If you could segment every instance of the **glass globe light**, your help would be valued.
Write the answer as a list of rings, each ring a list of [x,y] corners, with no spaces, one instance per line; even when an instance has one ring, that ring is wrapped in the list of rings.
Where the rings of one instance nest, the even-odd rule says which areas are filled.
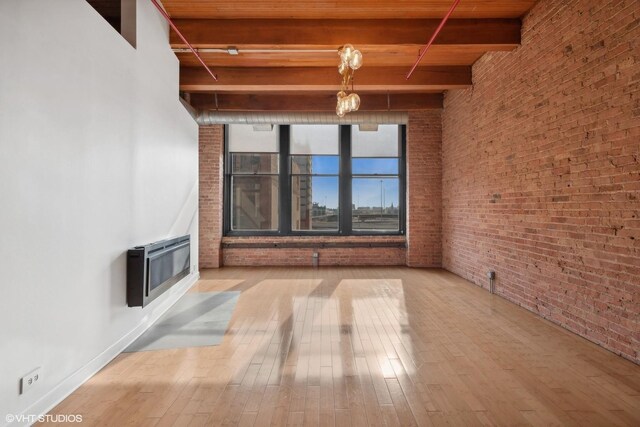
[[[350,82],[353,91],[353,82],[352,82],[354,71],[360,68],[363,63],[363,56],[361,52],[357,50],[350,44],[346,44],[337,50],[341,61],[338,67],[339,73],[343,76],[342,81],[342,89],[337,94],[336,113],[339,117],[343,117],[347,113],[358,110],[360,105],[360,97],[354,93],[347,95],[345,90]]]
[[[344,98],[343,99],[344,105],[344,109],[348,111],[350,111],[351,103],[351,95],[349,95]]]
[[[347,97],[343,99],[344,105],[344,110],[347,112],[352,112],[351,104],[350,99],[351,98]]]
[[[339,74],[343,75],[347,72],[349,65],[345,62],[341,62],[339,66],[338,67]]]
[[[346,97],[342,97],[338,102],[340,109],[343,113],[349,112],[348,111],[348,107],[346,102],[344,101],[348,98]]]
[[[357,70],[361,67],[363,62],[363,58],[362,53],[358,50],[354,50],[351,55],[350,62],[349,60],[349,65],[353,70]]]
[[[351,94],[345,99],[347,106],[348,104],[348,109],[350,112],[354,110],[353,109],[354,104],[352,100],[353,100],[353,94]]]
[[[350,96],[350,110],[352,111],[356,111],[359,109],[360,101],[360,97],[356,93],[352,93]]]
[[[346,63],[350,61],[354,48],[351,44],[345,44],[339,52],[342,61]]]

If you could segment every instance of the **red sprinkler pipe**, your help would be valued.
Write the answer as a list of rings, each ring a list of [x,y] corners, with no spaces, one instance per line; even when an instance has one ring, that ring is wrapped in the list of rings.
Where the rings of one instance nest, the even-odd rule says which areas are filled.
[[[460,2],[460,0],[454,0],[453,4],[448,12],[444,17],[436,29],[428,43],[425,46],[420,52],[420,54],[417,60],[409,72],[406,76],[407,81],[408,80],[417,67],[419,63],[422,59],[438,35],[453,12]]]
[[[155,0],[150,0],[158,10],[164,17],[171,27],[188,47],[211,76],[216,82],[218,79],[216,76],[206,64],[195,49],[193,47],[186,39],[183,35],[174,24],[169,16],[159,3]]]

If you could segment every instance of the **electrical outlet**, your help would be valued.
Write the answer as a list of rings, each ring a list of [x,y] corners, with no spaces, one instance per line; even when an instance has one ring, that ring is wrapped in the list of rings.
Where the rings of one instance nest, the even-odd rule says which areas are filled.
[[[21,378],[20,385],[21,385],[20,390],[20,394],[24,394],[27,391],[33,387],[39,382],[40,382],[42,378],[41,373],[41,368],[37,368],[23,377]]]

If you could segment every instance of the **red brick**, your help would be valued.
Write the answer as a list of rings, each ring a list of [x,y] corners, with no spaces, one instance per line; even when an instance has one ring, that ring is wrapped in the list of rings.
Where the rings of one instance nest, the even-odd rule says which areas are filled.
[[[224,150],[223,131],[223,126],[202,126],[199,130],[199,263],[201,268],[216,268],[220,266],[221,253],[220,248],[222,236],[223,171],[222,164]]]
[[[442,141],[441,114],[440,110],[414,112],[410,113],[407,129],[407,169],[407,265],[414,267],[440,267],[442,260],[441,254],[442,246],[442,176],[441,145]]]
[[[474,89],[447,93],[443,115],[443,267],[478,284],[487,286],[486,271],[496,270],[496,293],[604,347],[638,363],[640,347],[638,333],[627,333],[640,330],[640,195],[638,184],[640,180],[640,121],[637,116],[640,82],[632,77],[640,72],[638,52],[640,3],[632,0],[622,1],[572,0],[560,2],[541,0],[523,20],[522,46],[513,52],[485,54],[473,67]]]
[[[254,237],[224,237],[222,242],[226,244],[241,243],[259,243],[263,245],[274,244],[282,245],[286,247],[274,248],[227,248],[223,250],[223,266],[312,266],[312,253],[317,252],[319,256],[318,262],[320,266],[352,265],[405,265],[405,247],[364,247],[370,244],[379,243],[404,244],[405,240],[404,236],[380,236],[376,237],[362,236],[328,236],[316,237],[308,236],[272,237]],[[361,243],[363,247],[344,247],[322,248],[323,243],[333,244],[338,243]],[[286,248],[288,243],[312,243],[317,245],[316,247],[304,248]]]

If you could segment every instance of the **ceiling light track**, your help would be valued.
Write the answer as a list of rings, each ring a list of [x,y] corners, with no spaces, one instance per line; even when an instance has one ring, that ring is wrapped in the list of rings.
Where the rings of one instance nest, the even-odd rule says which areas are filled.
[[[171,27],[188,47],[190,51],[194,54],[202,65],[216,82],[218,79],[217,77],[206,64],[203,60],[198,53],[178,29],[172,21],[170,17],[160,4],[155,0],[150,0],[162,15]]]

